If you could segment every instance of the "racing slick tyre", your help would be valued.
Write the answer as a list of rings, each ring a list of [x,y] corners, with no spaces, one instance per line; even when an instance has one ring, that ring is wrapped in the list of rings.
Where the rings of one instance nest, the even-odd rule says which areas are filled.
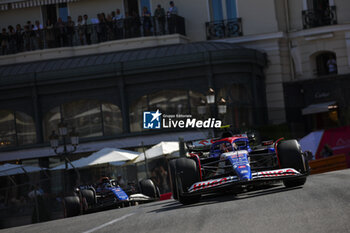
[[[170,178],[172,194],[174,199],[178,200],[177,191],[177,187],[175,178],[176,170],[176,160],[171,160],[169,163]]]
[[[295,140],[284,140],[286,141],[281,141],[277,146],[278,155],[281,167],[284,168],[293,168],[303,174],[308,174],[309,170],[309,166],[308,161],[305,157],[301,150],[299,143]],[[304,185],[306,181],[306,177],[302,177],[302,178],[291,179],[287,179],[283,181],[284,185],[287,187],[294,187]]]
[[[71,217],[79,215],[80,211],[80,201],[78,196],[66,196],[68,197],[64,197],[63,202],[64,217]]]
[[[200,201],[201,195],[188,196],[184,195],[183,194],[195,183],[200,181],[200,178],[198,168],[196,163],[194,160],[186,158],[181,158],[176,160],[176,166],[175,164],[176,171],[177,193],[178,200],[183,204],[186,205],[196,203]]]
[[[146,180],[141,180],[139,183],[141,191],[141,193],[152,198],[158,198],[157,192],[157,188],[153,181],[150,179],[144,179]]]
[[[86,201],[88,206],[94,206],[92,205],[96,204],[96,194],[95,190],[91,189],[84,189],[80,191],[83,198],[85,198]]]

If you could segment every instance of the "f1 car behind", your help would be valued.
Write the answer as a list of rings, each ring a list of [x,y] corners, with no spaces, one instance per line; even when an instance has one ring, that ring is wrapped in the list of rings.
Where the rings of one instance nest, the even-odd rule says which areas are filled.
[[[169,166],[173,197],[183,204],[191,204],[199,201],[202,194],[232,189],[236,189],[240,187],[250,187],[271,181],[281,180],[286,187],[290,187],[301,186],[306,182],[306,178],[309,173],[309,168],[308,161],[305,155],[301,150],[300,146],[296,140],[286,140],[280,139],[276,141],[270,141],[264,142],[259,146],[252,148],[249,141],[247,134],[240,134],[219,139],[205,140],[186,143],[190,155],[185,158],[181,158],[170,161]]]
[[[91,185],[81,186],[75,189],[74,195],[70,196],[64,197],[63,202],[64,217],[70,217],[85,213],[101,210],[106,208],[115,207],[122,207],[131,205],[137,202],[145,202],[157,200],[160,196],[158,187],[154,184],[152,180],[148,179],[143,180],[139,182],[139,189],[140,193],[136,193],[135,188],[131,188],[124,191],[114,179],[110,179],[107,177],[102,177],[99,183],[95,185]]]

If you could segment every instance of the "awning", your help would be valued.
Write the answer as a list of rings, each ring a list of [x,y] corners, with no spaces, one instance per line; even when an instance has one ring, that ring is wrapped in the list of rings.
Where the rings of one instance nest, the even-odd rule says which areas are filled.
[[[8,3],[4,3],[0,5],[0,9],[1,11],[5,11],[11,9],[17,9],[22,8],[35,7],[39,6],[57,4],[62,3],[75,2],[79,0],[31,0],[25,1],[21,0],[23,1],[8,1]]]
[[[37,172],[41,170],[43,170],[42,169],[38,167],[22,165],[10,164],[7,163],[7,164],[0,165],[0,176],[5,176],[21,174],[26,173]]]
[[[94,153],[87,157],[82,158],[78,160],[72,162],[73,166],[76,168],[80,168],[98,165],[101,164],[108,164],[121,165],[128,161],[136,159],[139,155],[140,153],[137,152],[120,149],[112,148],[106,148]],[[63,164],[58,166],[51,169],[52,170],[56,170],[65,169],[65,164]],[[72,169],[73,168],[70,163],[69,165],[68,163],[68,169]]]
[[[336,101],[329,101],[331,102],[326,102],[317,104],[313,104],[306,107],[302,109],[302,115],[307,115],[314,114],[318,113],[327,112],[330,110],[328,109],[333,109],[337,107],[336,105]]]
[[[175,157],[177,157],[180,155],[177,153],[179,150],[179,142],[173,141],[169,142],[161,142],[157,144],[149,149],[145,151],[146,157],[148,159],[152,159],[167,155],[171,155]],[[145,157],[143,152],[137,159],[132,162],[134,163],[141,162],[145,160]]]

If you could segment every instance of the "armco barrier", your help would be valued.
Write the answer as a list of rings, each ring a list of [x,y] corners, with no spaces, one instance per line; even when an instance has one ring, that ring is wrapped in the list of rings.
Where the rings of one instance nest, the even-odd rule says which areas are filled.
[[[311,161],[309,163],[311,169],[310,172],[312,174],[317,174],[332,171],[344,169],[350,167],[350,157],[349,155],[347,156],[343,154],[339,154],[341,155],[334,155],[330,157],[326,158],[319,159]]]

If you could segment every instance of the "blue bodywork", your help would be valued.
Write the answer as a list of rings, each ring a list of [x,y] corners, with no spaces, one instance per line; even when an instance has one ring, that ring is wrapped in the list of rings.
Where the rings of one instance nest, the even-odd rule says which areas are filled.
[[[129,197],[128,196],[123,190],[122,188],[118,187],[113,187],[109,188],[115,195],[118,199],[122,201],[127,200],[128,200]]]
[[[248,138],[230,138],[226,140],[221,140],[212,144],[210,152],[210,157],[215,158],[220,157],[220,160],[227,161],[231,164],[237,175],[240,180],[248,180],[252,179],[252,174],[249,162],[248,156],[251,151]]]
[[[105,186],[99,187],[96,190],[97,194],[98,193],[104,194],[113,193],[116,198],[120,201],[126,201],[130,198],[128,196],[121,187],[117,186],[114,186],[108,183],[107,183],[103,185]]]

